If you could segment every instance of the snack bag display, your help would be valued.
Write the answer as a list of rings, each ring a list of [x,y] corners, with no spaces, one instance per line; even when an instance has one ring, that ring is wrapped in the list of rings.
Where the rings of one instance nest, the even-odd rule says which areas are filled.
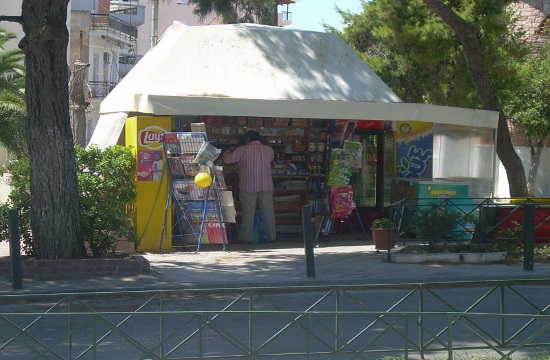
[[[331,187],[331,218],[337,218],[339,219],[348,217],[356,207],[356,205],[353,199],[353,190],[351,186],[343,186],[339,187]]]

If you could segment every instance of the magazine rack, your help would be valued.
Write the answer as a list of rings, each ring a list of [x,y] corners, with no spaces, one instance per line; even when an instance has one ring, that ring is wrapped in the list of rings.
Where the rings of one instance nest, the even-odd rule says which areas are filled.
[[[167,166],[170,183],[170,189],[166,203],[162,240],[166,232],[167,217],[172,216],[172,241],[186,249],[194,248],[194,252],[200,251],[201,244],[207,243],[212,244],[222,244],[224,251],[227,238],[221,206],[225,184],[221,167],[215,167],[211,165],[201,165],[195,161],[203,143],[207,142],[206,132],[174,132],[163,134],[162,140],[167,162]],[[212,184],[207,187],[200,187],[194,182],[195,176],[200,172],[208,172],[212,178]],[[173,211],[169,214],[170,203]]]

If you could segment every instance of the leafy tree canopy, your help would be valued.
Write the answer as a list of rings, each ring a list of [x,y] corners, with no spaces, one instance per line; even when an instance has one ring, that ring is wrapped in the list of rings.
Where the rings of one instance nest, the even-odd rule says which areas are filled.
[[[519,85],[506,104],[505,110],[517,129],[523,132],[523,133],[529,141],[534,143],[542,141],[550,135],[550,44],[542,48],[538,54],[530,58],[521,68]]]
[[[357,14],[351,14],[338,10],[347,25],[340,34],[345,41],[356,50],[369,66],[405,101],[475,108],[481,107],[466,66],[461,42],[449,28],[432,12],[426,6],[423,0],[398,1],[392,0],[373,0],[364,4],[364,12]],[[505,98],[512,88],[516,88],[518,72],[518,63],[526,54],[517,35],[510,31],[511,17],[506,12],[506,1],[486,0],[481,1],[465,0],[456,0],[449,2],[455,12],[466,20],[476,24],[478,28],[483,57],[488,65],[486,69],[498,96]]]

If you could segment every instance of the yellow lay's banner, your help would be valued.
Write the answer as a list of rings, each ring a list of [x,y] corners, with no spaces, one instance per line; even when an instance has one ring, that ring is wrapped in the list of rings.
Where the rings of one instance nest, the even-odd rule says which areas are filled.
[[[172,250],[170,209],[166,209],[167,199],[169,188],[169,180],[161,137],[163,133],[171,131],[171,121],[170,117],[139,116],[126,119],[125,136],[127,146],[132,146],[136,157],[137,165],[136,177],[137,182],[136,216],[135,221],[140,242],[137,251],[159,251]]]

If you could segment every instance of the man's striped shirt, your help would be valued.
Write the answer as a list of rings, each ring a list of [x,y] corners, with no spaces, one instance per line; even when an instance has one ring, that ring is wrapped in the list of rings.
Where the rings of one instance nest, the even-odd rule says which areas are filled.
[[[271,174],[271,163],[274,158],[274,151],[271,147],[264,145],[259,141],[253,141],[245,145],[239,147],[232,152],[224,154],[223,159],[224,163],[238,163],[239,173],[239,190],[245,192],[273,191],[273,182]]]

